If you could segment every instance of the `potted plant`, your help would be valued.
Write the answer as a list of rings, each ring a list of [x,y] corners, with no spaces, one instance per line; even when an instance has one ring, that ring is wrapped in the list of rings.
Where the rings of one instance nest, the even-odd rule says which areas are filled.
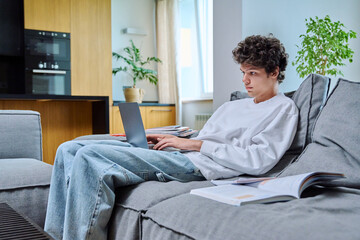
[[[302,40],[301,47],[297,46],[299,50],[295,59],[292,63],[293,66],[298,65],[296,70],[301,78],[311,73],[317,73],[323,75],[332,75],[336,76],[338,74],[343,76],[343,73],[337,68],[345,65],[343,61],[348,59],[351,64],[354,52],[349,46],[348,41],[352,38],[356,38],[356,32],[350,30],[347,32],[342,29],[346,27],[340,21],[332,22],[329,16],[327,14],[324,19],[320,19],[316,16],[315,19],[310,18],[309,20],[305,19],[307,29],[306,34],[301,34],[300,37]]]
[[[127,102],[137,102],[141,104],[144,93],[144,89],[135,88],[138,81],[147,79],[152,83],[156,85],[158,81],[157,74],[155,70],[144,68],[144,66],[153,62],[161,62],[160,58],[153,57],[149,57],[144,61],[142,55],[141,57],[140,51],[135,45],[132,40],[130,40],[131,46],[123,49],[124,53],[123,55],[113,52],[112,56],[116,58],[116,60],[122,60],[128,65],[123,67],[113,68],[112,72],[114,76],[119,72],[122,71],[127,73],[131,76],[132,80],[132,88],[125,88],[124,91],[125,98]]]

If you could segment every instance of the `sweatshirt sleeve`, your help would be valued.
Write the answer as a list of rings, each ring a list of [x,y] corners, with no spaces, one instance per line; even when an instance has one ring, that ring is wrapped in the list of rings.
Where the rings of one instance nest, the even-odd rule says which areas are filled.
[[[213,141],[205,140],[204,139],[200,152],[209,157],[214,161],[221,165],[246,174],[257,175],[265,173],[275,166],[276,164],[290,146],[295,135],[298,121],[298,115],[296,114],[281,113],[277,115],[269,125],[262,131],[261,131],[251,139],[251,144],[243,148],[235,145],[217,143]]]

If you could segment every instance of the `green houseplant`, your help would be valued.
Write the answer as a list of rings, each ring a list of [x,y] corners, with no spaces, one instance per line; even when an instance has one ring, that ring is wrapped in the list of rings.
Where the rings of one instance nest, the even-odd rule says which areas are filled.
[[[311,73],[317,73],[323,75],[331,75],[335,76],[339,74],[343,76],[343,73],[337,68],[345,65],[344,60],[348,59],[351,64],[354,52],[349,46],[348,41],[352,38],[356,38],[356,32],[349,30],[347,33],[344,29],[345,25],[338,21],[333,23],[330,18],[327,14],[323,20],[315,16],[315,19],[311,18],[309,20],[305,19],[307,29],[306,34],[301,34],[300,37],[302,39],[301,46],[296,45],[299,50],[295,59],[292,63],[293,66],[297,65],[296,70],[301,78]]]
[[[147,79],[151,83],[156,85],[158,81],[157,74],[155,70],[148,69],[144,67],[144,66],[153,62],[161,62],[160,58],[152,57],[148,57],[145,61],[139,52],[141,51],[137,48],[132,40],[130,40],[131,46],[127,47],[123,49],[124,54],[120,54],[115,52],[112,53],[112,56],[116,58],[116,60],[121,60],[125,62],[127,66],[120,67],[111,69],[114,76],[119,72],[123,71],[127,73],[131,76],[132,82],[132,88],[125,88],[124,91],[126,101],[131,102],[135,101],[141,103],[144,92],[142,89],[135,88],[138,81]]]

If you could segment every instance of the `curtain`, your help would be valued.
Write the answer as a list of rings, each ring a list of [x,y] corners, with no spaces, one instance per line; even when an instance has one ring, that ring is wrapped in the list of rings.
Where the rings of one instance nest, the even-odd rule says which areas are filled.
[[[175,103],[176,109],[176,120],[177,124],[181,124],[181,110],[181,103],[179,91],[180,87],[180,82],[178,64],[178,44],[179,34],[178,19],[179,13],[178,0],[156,0],[156,33],[157,57],[161,59],[162,63],[158,64],[158,85],[159,103]]]

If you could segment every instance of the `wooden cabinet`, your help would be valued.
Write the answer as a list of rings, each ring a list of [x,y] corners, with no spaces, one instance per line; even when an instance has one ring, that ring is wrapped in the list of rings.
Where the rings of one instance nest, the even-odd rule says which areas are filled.
[[[27,29],[32,29],[49,31],[66,32],[70,33],[70,0],[24,0],[24,27]]]
[[[70,32],[71,36],[71,95],[76,96],[109,96],[109,110],[112,105],[112,61],[111,38],[111,0],[24,0],[24,28],[49,31]],[[110,116],[113,112],[110,110]]]
[[[164,126],[172,125],[176,125],[176,117],[175,106],[140,106],[140,111],[143,121],[144,127],[145,129]],[[122,123],[120,114],[118,106],[112,106],[112,124],[111,133],[115,134],[116,133],[124,133],[124,129]]]
[[[24,0],[24,24],[26,29],[32,29],[50,31],[69,32],[71,35],[71,94],[85,96],[108,96],[112,100],[112,61],[111,38],[111,0]]]
[[[109,99],[112,99],[112,60],[111,37],[111,0],[71,0],[71,80],[72,95],[109,96]]]
[[[112,59],[111,38],[111,0],[71,0],[71,91],[72,95],[91,96],[108,96],[110,100],[109,104],[110,120],[112,113],[111,109],[112,105]]]
[[[176,116],[175,107],[171,106],[147,106],[149,107],[144,107],[145,113],[145,119],[143,120],[145,123],[146,129],[149,128],[159,127],[163,126],[174,125],[176,124]]]

